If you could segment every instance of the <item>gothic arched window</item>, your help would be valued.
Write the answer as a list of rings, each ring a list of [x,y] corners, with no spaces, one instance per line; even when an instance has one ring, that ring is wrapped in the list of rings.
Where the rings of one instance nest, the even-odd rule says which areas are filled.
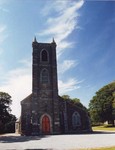
[[[74,112],[72,116],[72,125],[74,129],[79,126],[81,125],[81,120],[80,116],[78,112]]]
[[[41,72],[41,81],[43,84],[47,84],[49,81],[49,73],[47,69],[43,69]]]
[[[48,52],[46,50],[42,50],[41,55],[41,61],[46,62],[48,61]]]

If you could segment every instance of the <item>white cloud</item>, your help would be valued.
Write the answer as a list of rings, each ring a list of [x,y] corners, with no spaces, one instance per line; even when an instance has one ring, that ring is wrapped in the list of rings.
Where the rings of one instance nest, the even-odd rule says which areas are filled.
[[[62,94],[60,95],[70,92],[68,91],[72,91],[80,88],[79,83],[84,82],[82,81],[77,81],[76,79],[72,78],[68,80],[69,81],[64,82],[60,80],[58,81],[59,93],[60,94]]]
[[[41,14],[42,15],[47,16],[51,14],[53,12],[60,12],[64,10],[64,8],[65,10],[68,2],[66,1],[54,0],[56,1],[49,0],[45,2],[45,7],[42,9]],[[50,6],[49,4],[50,2]]]
[[[64,74],[62,73],[64,73],[68,70],[76,66],[77,64],[75,60],[64,60],[63,63],[59,64],[58,67],[58,73]]]
[[[61,43],[57,45],[57,50],[58,48],[57,54],[57,58],[59,58],[59,56],[63,53],[66,48],[72,48],[74,44],[73,42],[61,41]]]
[[[31,64],[29,60],[28,64],[26,60],[26,63],[24,63],[22,68],[18,68],[7,73],[7,75],[4,80],[5,80],[4,84],[0,86],[0,91],[3,91],[9,93],[12,97],[13,103],[11,107],[12,109],[12,113],[18,116],[19,118],[20,114],[21,109],[20,102],[22,100],[30,94],[31,94],[32,90],[32,79],[31,66],[30,68]]]
[[[57,45],[58,45],[58,49],[57,50],[59,51],[58,54],[62,53],[64,50],[65,49],[70,47],[74,43],[67,41],[67,37],[76,29],[77,29],[78,24],[78,20],[77,18],[79,15],[77,11],[80,7],[81,8],[84,2],[83,0],[78,0],[80,1],[71,1],[71,4],[70,1],[58,1],[51,3],[49,8],[46,9],[46,6],[45,9],[48,15],[52,12],[52,14],[56,12],[57,16],[55,14],[54,17],[51,17],[46,20],[48,28],[47,27],[46,29],[37,35],[41,36],[49,36],[55,37]],[[55,9],[55,10],[53,9],[54,7]]]
[[[53,0],[49,0],[44,3],[46,4],[44,8],[42,9],[41,14],[47,16],[54,12],[56,13],[57,11],[60,15],[61,14],[69,7],[76,5],[76,0],[71,0],[73,1],[69,0],[59,0],[51,1]],[[77,9],[78,9],[82,6],[84,1],[82,0],[78,0],[77,3]],[[49,4],[50,2],[50,6]]]

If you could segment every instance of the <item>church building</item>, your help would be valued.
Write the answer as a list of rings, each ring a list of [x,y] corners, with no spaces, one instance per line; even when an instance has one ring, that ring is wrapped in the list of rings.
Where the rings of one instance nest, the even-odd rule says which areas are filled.
[[[57,134],[76,133],[80,133],[90,131],[90,123],[87,111],[86,111],[75,105],[72,102],[64,100],[58,95],[58,90],[57,69],[56,48],[56,43],[54,40],[50,43],[41,43],[37,42],[36,38],[35,38],[32,44],[33,49],[32,58],[32,94],[31,94],[21,101],[21,108],[20,131],[22,135],[38,135]]]

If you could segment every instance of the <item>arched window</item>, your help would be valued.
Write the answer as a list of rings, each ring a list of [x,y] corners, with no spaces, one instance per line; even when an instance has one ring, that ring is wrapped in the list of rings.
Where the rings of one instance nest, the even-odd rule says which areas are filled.
[[[41,61],[46,62],[48,61],[48,52],[46,50],[42,50],[41,55]]]
[[[72,116],[72,125],[74,129],[79,126],[81,125],[81,120],[80,116],[78,112],[74,112]]]
[[[47,84],[49,81],[49,74],[47,69],[43,69],[41,72],[41,81],[43,84]]]

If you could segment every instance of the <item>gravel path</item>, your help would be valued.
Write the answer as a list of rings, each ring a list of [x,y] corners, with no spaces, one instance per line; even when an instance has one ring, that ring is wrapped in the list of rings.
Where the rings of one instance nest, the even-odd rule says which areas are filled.
[[[28,137],[16,135],[17,134],[12,134],[4,135],[0,136],[0,150],[37,150],[67,150],[74,149],[87,148],[104,147],[115,146],[115,133],[111,133],[113,132],[109,133],[104,133],[96,134],[98,133],[93,134],[89,134],[71,135],[56,135],[40,137],[36,136],[28,136]]]

